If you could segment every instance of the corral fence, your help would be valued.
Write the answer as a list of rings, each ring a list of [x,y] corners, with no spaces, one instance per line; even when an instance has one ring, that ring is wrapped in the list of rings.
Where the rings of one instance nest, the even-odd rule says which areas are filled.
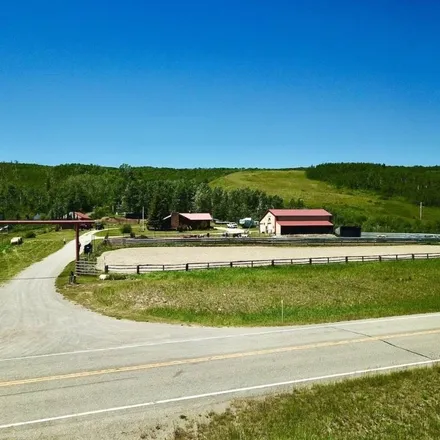
[[[394,254],[380,255],[358,256],[343,256],[321,257],[303,258],[281,259],[247,260],[215,262],[204,262],[169,264],[151,264],[129,265],[106,265],[103,272],[107,273],[140,274],[162,271],[185,271],[224,268],[244,268],[293,265],[310,265],[339,263],[360,262],[378,262],[395,261],[436,259],[440,258],[440,253],[413,253],[411,254]]]
[[[373,245],[400,244],[405,244],[440,243],[440,238],[412,238],[390,237],[385,239],[373,238],[335,238],[309,237],[305,238],[295,237],[283,237],[277,238],[269,237],[265,238],[239,237],[216,237],[184,238],[133,238],[111,237],[107,239],[107,243],[113,246],[124,247],[149,246],[213,246],[236,245],[261,245],[265,246],[272,245],[277,246],[296,245],[330,246],[339,245],[360,245],[364,244]]]

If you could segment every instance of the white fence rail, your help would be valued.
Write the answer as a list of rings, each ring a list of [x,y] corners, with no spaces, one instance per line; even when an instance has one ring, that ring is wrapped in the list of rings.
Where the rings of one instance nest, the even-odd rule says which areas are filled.
[[[430,243],[439,243],[440,239],[437,237],[430,238],[426,237],[418,238],[388,237],[384,239],[371,237],[365,238],[351,238],[333,237],[329,238],[317,237],[302,237],[298,236],[294,237],[283,236],[278,238],[272,237],[238,237],[234,238],[230,237],[219,237],[187,238],[162,238],[156,237],[146,238],[133,238],[111,237],[107,239],[108,243],[114,246],[134,247],[139,246],[155,246],[159,245],[174,246],[202,245],[211,246],[218,246],[234,244],[257,245],[275,245],[275,246],[292,244],[296,245],[300,244],[307,245],[357,245],[361,244],[382,245],[389,243],[407,244]]]

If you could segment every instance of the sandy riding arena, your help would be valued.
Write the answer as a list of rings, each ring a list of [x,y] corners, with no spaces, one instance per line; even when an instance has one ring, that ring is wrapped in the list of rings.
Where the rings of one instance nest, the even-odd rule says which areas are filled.
[[[161,247],[127,248],[104,253],[98,260],[98,267],[103,268],[105,264],[110,265],[135,265],[158,264],[173,264],[211,262],[224,262],[246,260],[253,260],[299,258],[348,256],[390,255],[420,253],[440,253],[440,246],[432,245],[417,245],[385,246],[343,246],[321,247],[291,247],[257,246],[248,247],[244,246],[204,247]]]

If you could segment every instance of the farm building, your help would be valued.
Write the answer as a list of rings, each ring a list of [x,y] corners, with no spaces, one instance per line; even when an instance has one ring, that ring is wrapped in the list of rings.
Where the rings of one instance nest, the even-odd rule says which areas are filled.
[[[62,219],[67,220],[80,220],[89,221],[91,220],[89,216],[88,215],[78,211],[76,212],[70,212],[66,215],[63,216]],[[85,223],[80,226],[82,230],[83,229],[88,229],[92,228],[90,223]],[[62,229],[73,229],[73,225],[66,224],[61,226]]]
[[[211,221],[213,221],[212,215],[209,213],[181,213],[173,212],[168,216],[164,218],[164,227],[167,229],[181,229],[202,230],[210,228]]]
[[[69,212],[68,214],[63,216],[63,219],[84,220],[90,220],[90,218],[88,215],[81,212]]]
[[[280,235],[295,234],[333,234],[332,215],[323,209],[269,209],[260,222],[260,232],[264,233]]]

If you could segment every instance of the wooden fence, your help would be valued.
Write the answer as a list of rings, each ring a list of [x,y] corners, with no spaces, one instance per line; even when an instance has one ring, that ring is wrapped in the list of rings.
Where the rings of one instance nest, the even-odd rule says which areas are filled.
[[[330,246],[339,245],[359,245],[363,244],[376,245],[381,245],[393,243],[400,244],[440,243],[439,238],[411,238],[389,237],[385,239],[377,238],[348,238],[334,237],[330,238],[316,237],[280,237],[276,238],[272,237],[260,237],[256,238],[248,237],[219,237],[187,238],[133,238],[111,237],[107,240],[110,245],[127,247],[146,246],[195,246],[199,245],[210,246],[237,245],[296,245]]]
[[[245,267],[249,268],[256,267],[274,266],[297,265],[308,265],[359,262],[382,262],[391,261],[414,260],[436,259],[440,258],[440,253],[416,253],[412,254],[389,254],[385,255],[351,256],[318,257],[306,258],[280,259],[251,260],[247,260],[223,262],[203,262],[172,264],[151,264],[129,265],[105,265],[105,273],[117,273],[140,274],[159,271],[184,271],[208,269]]]
[[[76,262],[76,274],[81,275],[97,275],[101,273],[101,271],[97,268],[97,264],[96,260],[90,259],[92,260],[85,260],[83,259]]]

